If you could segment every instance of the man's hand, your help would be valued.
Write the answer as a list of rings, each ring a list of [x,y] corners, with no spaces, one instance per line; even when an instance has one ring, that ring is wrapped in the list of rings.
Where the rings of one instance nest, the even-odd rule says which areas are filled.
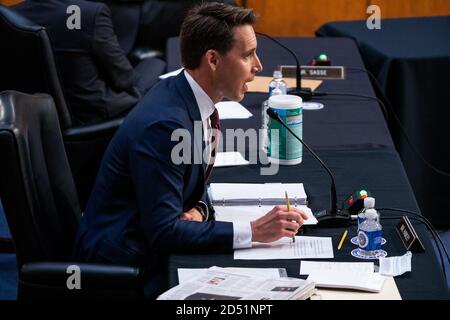
[[[199,211],[195,208],[192,209],[186,212],[184,212],[180,215],[180,219],[182,220],[193,221],[201,222],[203,221],[203,217]]]
[[[252,241],[263,242],[270,242],[275,241],[283,237],[293,237],[297,234],[298,230],[303,224],[308,217],[303,211],[291,207],[291,211],[287,211],[287,206],[276,206],[264,216],[256,220],[251,222],[252,236]]]

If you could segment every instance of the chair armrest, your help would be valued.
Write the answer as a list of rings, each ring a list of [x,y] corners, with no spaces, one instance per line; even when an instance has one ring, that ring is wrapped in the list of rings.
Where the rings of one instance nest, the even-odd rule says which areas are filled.
[[[129,289],[139,289],[142,285],[141,273],[139,269],[135,267],[114,265],[86,263],[68,262],[31,262],[23,265],[21,269],[21,281],[38,285],[52,286],[62,288],[67,288],[67,280],[74,272],[67,272],[69,266],[77,265],[80,269],[80,281],[82,289],[112,289],[116,290]]]
[[[164,58],[164,54],[161,50],[154,49],[147,47],[137,47],[132,50],[128,56],[129,59],[135,67],[140,62],[145,59],[150,58],[159,58],[163,59]]]
[[[125,118],[119,118],[95,124],[76,127],[71,128],[64,130],[63,135],[65,141],[71,141],[90,140],[94,138],[99,138],[111,136],[115,133],[122,123]]]

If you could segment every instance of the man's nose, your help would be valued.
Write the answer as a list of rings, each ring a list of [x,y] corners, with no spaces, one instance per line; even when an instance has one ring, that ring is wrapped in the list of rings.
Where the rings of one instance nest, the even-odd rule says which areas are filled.
[[[263,67],[258,56],[256,54],[255,57],[255,61],[254,72],[257,73],[261,72],[263,69]]]

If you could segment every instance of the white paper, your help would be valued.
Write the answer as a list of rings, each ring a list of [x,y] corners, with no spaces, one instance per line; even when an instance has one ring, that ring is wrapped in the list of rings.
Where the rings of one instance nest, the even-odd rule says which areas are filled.
[[[229,119],[245,119],[249,118],[253,116],[253,114],[246,109],[243,105],[238,102],[232,101],[224,101],[216,104],[215,106],[217,109],[219,114],[219,118],[222,120]]]
[[[160,75],[159,78],[160,79],[164,79],[174,76],[178,75],[184,68],[181,68],[174,71],[170,72],[169,72],[165,74]]]
[[[315,282],[317,287],[334,288],[352,289],[373,292],[379,292],[382,290],[385,278],[379,274],[374,272],[374,262],[327,262],[301,261],[300,274],[307,274],[309,275],[308,279]]]
[[[301,261],[300,266],[300,275],[306,275],[310,274],[314,272],[321,272],[325,273],[330,271],[350,273],[351,274],[370,274],[374,272],[374,262],[329,262],[307,261]]]
[[[247,165],[250,163],[238,152],[220,152],[216,154],[215,161],[213,166],[216,167],[239,166],[242,165]]]
[[[311,281],[294,278],[272,278],[251,276],[230,271],[223,268],[211,267],[192,280],[176,286],[159,296],[157,300],[263,300],[278,300],[305,299],[311,296],[314,291],[314,285]]]
[[[393,277],[385,277],[385,279],[381,291],[377,293],[371,292],[366,292],[359,290],[341,290],[337,288],[317,288],[315,294],[311,298],[311,300],[346,300],[350,301],[363,300],[403,300],[398,290],[397,286]]]
[[[374,292],[379,292],[382,290],[385,279],[385,277],[375,272],[365,274],[361,273],[357,273],[353,274],[349,272],[340,270],[329,270],[325,272],[322,269],[317,271],[313,271],[309,274],[308,279],[314,282],[316,287],[335,288],[350,289]]]
[[[214,207],[216,220],[220,221],[237,222],[250,222],[255,220],[263,216],[268,212],[273,209],[273,206],[223,206],[217,205]],[[300,205],[295,208],[302,210],[308,215],[308,219],[304,221],[304,225],[314,225],[318,223],[317,219],[314,216],[310,208],[304,205]]]
[[[403,274],[406,272],[411,272],[411,264],[412,254],[409,250],[405,255],[401,256],[384,258],[380,258],[379,261],[380,266],[379,273],[388,276],[398,276]]]
[[[235,273],[243,274],[251,276],[265,277],[272,278],[280,278],[280,270],[277,268],[238,268],[231,267],[227,268],[223,268],[226,270]],[[178,268],[178,275],[179,285],[192,280],[198,277],[202,273],[209,269],[205,268]]]
[[[210,191],[211,199],[215,202],[221,203],[225,200],[225,205],[237,204],[241,201],[243,206],[247,201],[250,205],[252,202],[256,204],[260,199],[268,202],[271,204],[285,204],[285,192],[287,192],[290,199],[290,204],[294,206],[297,204],[305,204],[307,197],[302,183],[265,183],[261,184],[239,183],[210,183]]]
[[[234,250],[234,260],[259,260],[282,259],[297,259],[320,258],[334,258],[332,243],[331,237],[315,237],[295,236],[295,244],[291,238],[285,237],[270,243],[264,243],[254,242],[252,248]]]

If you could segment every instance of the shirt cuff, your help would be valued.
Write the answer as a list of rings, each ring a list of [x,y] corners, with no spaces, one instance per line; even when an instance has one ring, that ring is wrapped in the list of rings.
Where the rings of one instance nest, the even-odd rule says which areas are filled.
[[[250,222],[244,223],[239,223],[233,222],[233,249],[251,248],[252,246],[252,235],[251,226]]]

